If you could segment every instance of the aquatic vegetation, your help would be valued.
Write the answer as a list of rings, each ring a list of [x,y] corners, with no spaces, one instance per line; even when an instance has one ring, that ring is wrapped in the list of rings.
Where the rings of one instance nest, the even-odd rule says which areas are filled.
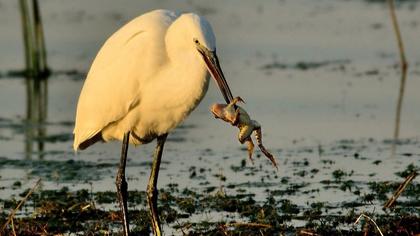
[[[302,220],[306,222],[303,228],[310,229],[318,234],[333,233],[340,232],[344,235],[359,234],[363,228],[358,229],[351,227],[358,215],[354,208],[361,206],[358,201],[343,203],[339,206],[326,202],[314,202],[304,207],[294,204],[292,200],[284,198],[276,199],[277,193],[273,192],[263,201],[255,201],[253,194],[221,195],[194,191],[187,189],[181,189],[174,186],[167,189],[161,189],[159,197],[159,206],[164,224],[175,229],[183,229],[191,235],[216,233],[216,235],[227,231],[233,235],[259,232],[259,231],[269,234],[277,232],[296,233],[303,229],[299,227],[292,227],[291,220]],[[25,206],[25,212],[32,212],[27,216],[22,216],[14,220],[15,231],[22,235],[26,235],[30,232],[67,233],[71,232],[76,233],[101,232],[115,233],[119,231],[119,214],[116,210],[117,205],[115,192],[91,192],[86,189],[71,191],[65,187],[59,190],[43,190],[33,193]],[[372,216],[385,232],[392,234],[405,230],[409,232],[420,232],[419,216],[406,214],[412,211],[412,204],[400,206],[397,214],[390,215],[377,213]],[[148,214],[144,209],[146,205],[146,193],[142,191],[129,191],[129,200],[131,207],[138,206],[144,210],[136,210],[130,211],[130,215],[134,220],[135,233],[150,233]],[[235,220],[217,221],[194,221],[194,216],[211,213],[210,212],[236,213],[241,217]],[[13,208],[15,201],[0,200],[6,208]],[[6,216],[5,212],[0,215],[0,225],[4,224]],[[341,214],[330,212],[339,207]],[[22,192],[21,196],[26,195],[29,189]],[[10,226],[5,232],[9,232]]]

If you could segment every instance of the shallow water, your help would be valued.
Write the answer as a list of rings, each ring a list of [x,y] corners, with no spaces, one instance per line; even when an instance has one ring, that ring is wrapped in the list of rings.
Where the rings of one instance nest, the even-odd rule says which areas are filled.
[[[90,64],[104,40],[126,21],[151,9],[164,8],[198,12],[205,15],[212,24],[217,37],[218,52],[224,72],[235,96],[239,95],[247,102],[244,106],[263,126],[264,144],[276,155],[280,170],[275,170],[264,157],[256,158],[254,166],[246,159],[247,153],[236,139],[237,129],[212,118],[208,108],[213,102],[221,102],[222,98],[212,81],[207,96],[180,128],[170,135],[165,149],[159,186],[177,183],[181,189],[185,187],[201,190],[213,186],[224,186],[227,194],[254,193],[259,201],[265,199],[269,191],[280,191],[293,188],[293,184],[306,184],[301,190],[309,193],[290,197],[293,202],[301,206],[320,201],[339,203],[357,200],[353,190],[326,187],[325,180],[333,180],[333,171],[344,171],[344,180],[353,180],[363,196],[370,181],[403,181],[395,173],[406,169],[409,164],[420,165],[419,156],[420,92],[420,51],[418,47],[420,12],[416,3],[410,2],[399,6],[398,14],[410,64],[401,125],[402,144],[397,146],[396,156],[392,158],[390,140],[392,136],[399,82],[398,59],[396,44],[386,6],[362,1],[305,0],[295,1],[224,1],[208,2],[163,0],[150,2],[128,1],[41,1],[41,8],[44,21],[49,64],[54,73],[48,80],[46,121],[39,125],[27,123],[27,85],[23,78],[9,76],[7,72],[23,69],[21,33],[17,3],[1,0],[0,5],[1,50],[0,66],[0,199],[10,198],[31,187],[38,177],[43,177],[43,189],[56,189],[66,186],[73,190],[91,188],[95,191],[115,190],[114,182],[120,147],[120,143],[98,144],[76,155],[72,151],[72,132],[75,109],[79,92]],[[130,189],[144,190],[149,173],[153,144],[130,149],[127,172]],[[363,206],[360,210],[380,209],[382,202],[377,201],[369,206]],[[12,187],[17,180],[22,186]],[[226,176],[226,181],[220,180],[220,175]],[[231,184],[236,188],[225,188]],[[33,136],[40,131],[40,137]],[[241,167],[244,160],[247,167]]]

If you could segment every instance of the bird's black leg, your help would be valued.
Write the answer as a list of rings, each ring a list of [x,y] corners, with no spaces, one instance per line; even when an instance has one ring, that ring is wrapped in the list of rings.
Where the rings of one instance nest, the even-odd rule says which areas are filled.
[[[117,192],[118,200],[120,207],[122,215],[124,230],[124,236],[129,236],[129,227],[128,212],[127,203],[128,193],[127,191],[128,185],[125,178],[125,171],[127,156],[127,152],[129,144],[130,131],[124,134],[124,135],[122,147],[120,163],[116,180]]]
[[[168,134],[164,134],[157,138],[157,145],[155,149],[154,154],[152,168],[148,184],[147,191],[147,198],[151,216],[152,224],[152,228],[155,236],[161,236],[161,231],[157,205],[158,194],[157,185],[159,171],[164,144],[166,140]]]

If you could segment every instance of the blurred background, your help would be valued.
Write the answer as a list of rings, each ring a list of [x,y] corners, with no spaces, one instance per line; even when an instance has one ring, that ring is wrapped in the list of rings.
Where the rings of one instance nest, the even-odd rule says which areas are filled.
[[[244,184],[242,190],[255,194],[257,199],[266,199],[268,186],[257,183],[270,183],[270,190],[287,188],[287,184],[280,184],[278,177],[286,177],[293,181],[311,183],[304,188],[310,189],[322,187],[322,180],[330,178],[333,171],[343,170],[364,189],[369,181],[400,180],[393,172],[404,170],[410,164],[419,165],[420,89],[420,11],[418,1],[396,1],[397,12],[409,66],[401,116],[399,141],[395,151],[395,157],[391,157],[396,111],[400,82],[399,56],[396,39],[386,1],[360,0],[286,0],[252,1],[248,0],[184,1],[173,1],[51,0],[38,1],[42,22],[46,61],[45,67],[35,76],[28,76],[26,69],[29,62],[25,56],[25,16],[21,1],[0,0],[0,199],[15,198],[22,190],[31,187],[39,177],[43,178],[43,189],[58,189],[65,186],[73,190],[88,188],[94,191],[115,190],[114,179],[119,158],[120,144],[116,142],[95,145],[84,151],[75,154],[72,149],[72,132],[78,95],[94,57],[106,39],[128,21],[148,11],[161,8],[197,13],[206,17],[211,23],[216,36],[218,53],[225,75],[234,95],[242,97],[247,102],[244,106],[252,117],[262,123],[265,146],[273,152],[280,164],[279,171],[275,171],[264,157],[256,159],[254,167],[249,163],[245,149],[236,139],[237,129],[213,118],[208,109],[212,103],[224,101],[212,81],[206,97],[180,128],[170,135],[165,151],[159,185],[163,187],[175,182],[181,188],[203,189],[211,186]],[[154,144],[134,148],[130,146],[128,166],[129,190],[145,190]],[[354,198],[352,191],[328,190],[295,197],[294,202],[300,206],[315,200],[336,202]],[[240,166],[244,161],[249,168],[240,173],[232,171],[232,166]],[[325,169],[325,160],[333,160],[332,164]],[[227,193],[236,193],[239,188],[232,188]],[[308,174],[298,175],[303,169]],[[307,161],[308,165],[295,165]],[[35,36],[38,27],[32,29]],[[313,168],[321,172],[312,173]]]

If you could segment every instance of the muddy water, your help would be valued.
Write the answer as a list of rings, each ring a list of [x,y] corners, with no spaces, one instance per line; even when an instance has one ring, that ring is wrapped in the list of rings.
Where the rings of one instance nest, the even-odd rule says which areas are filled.
[[[46,119],[40,125],[28,122],[27,82],[22,78],[9,75],[11,71],[22,69],[23,64],[20,22],[17,3],[3,0],[0,4],[0,47],[2,51],[0,58],[0,198],[5,199],[20,193],[42,176],[44,189],[55,189],[67,186],[74,190],[86,188],[96,191],[115,190],[114,181],[120,147],[120,143],[98,144],[76,155],[72,151],[72,130],[77,97],[90,64],[104,40],[126,21],[150,9],[163,8],[197,12],[206,16],[212,24],[217,37],[218,52],[224,70],[234,95],[239,95],[247,102],[244,106],[263,126],[265,145],[278,157],[279,171],[275,170],[264,157],[256,158],[253,166],[246,158],[246,152],[236,139],[237,129],[212,118],[208,110],[209,105],[223,100],[213,83],[204,100],[180,128],[170,135],[165,150],[159,185],[163,187],[176,182],[180,188],[186,187],[199,190],[209,187],[224,188],[227,194],[252,193],[260,200],[265,199],[269,192],[287,190],[301,184],[299,190],[306,193],[292,196],[279,195],[278,198],[289,198],[300,206],[319,201],[337,203],[356,201],[366,192],[370,181],[401,181],[396,172],[405,170],[409,164],[420,165],[419,156],[420,88],[419,11],[417,3],[408,2],[397,8],[410,65],[401,124],[402,143],[397,146],[396,156],[392,159],[390,141],[392,135],[399,82],[399,73],[396,66],[398,59],[395,40],[385,5],[356,1],[334,1],[330,0],[308,1],[217,1],[213,3],[190,1],[156,1],[147,3],[130,1],[45,1],[41,3],[49,62],[54,74],[48,79]],[[153,144],[129,149],[128,176],[130,189],[145,190]],[[340,180],[353,180],[356,188],[327,187],[326,182],[341,173]],[[378,209],[383,202],[376,201],[362,210]],[[30,97],[29,104],[36,102],[36,98]],[[22,186],[14,185],[18,180]]]

